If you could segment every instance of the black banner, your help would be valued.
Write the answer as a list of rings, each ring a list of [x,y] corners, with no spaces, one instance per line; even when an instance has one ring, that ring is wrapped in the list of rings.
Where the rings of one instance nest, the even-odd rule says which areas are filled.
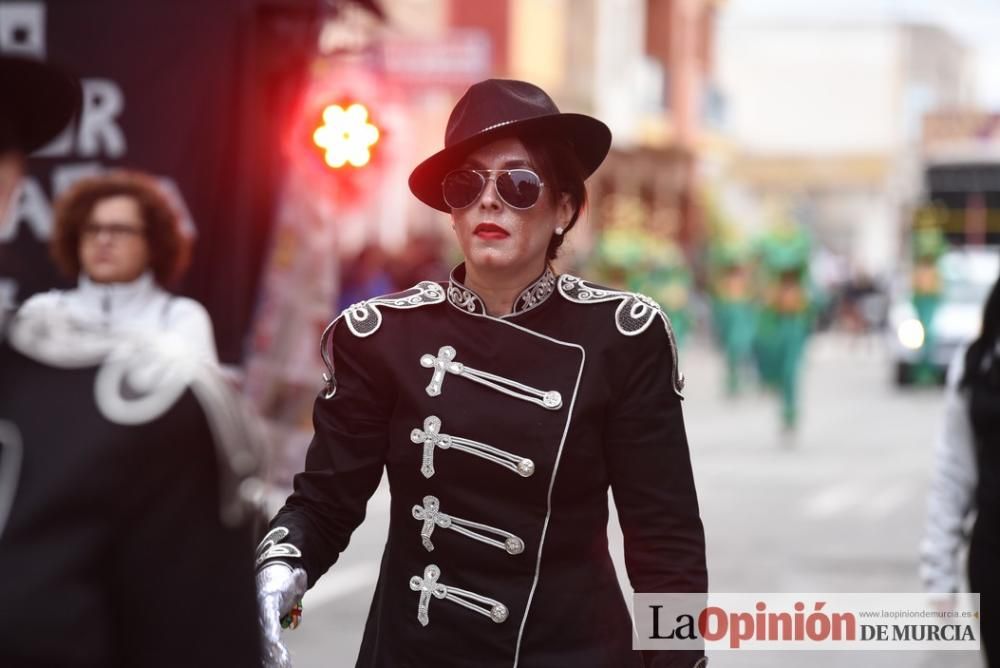
[[[316,0],[142,0],[65,0],[0,2],[0,51],[43,58],[63,66],[81,78],[85,103],[78,123],[29,159],[27,178],[13,213],[0,226],[0,289],[20,301],[41,290],[73,284],[58,275],[48,258],[52,199],[79,178],[108,168],[127,167],[154,173],[160,179],[197,234],[192,266],[179,290],[203,303],[212,315],[221,360],[228,363],[240,361],[283,168],[281,142],[313,52],[317,22]]]

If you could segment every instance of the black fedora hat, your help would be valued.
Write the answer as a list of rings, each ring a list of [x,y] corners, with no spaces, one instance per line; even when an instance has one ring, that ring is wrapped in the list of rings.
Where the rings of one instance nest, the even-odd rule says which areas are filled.
[[[444,201],[441,184],[443,177],[460,163],[471,151],[502,137],[538,132],[546,136],[560,136],[569,141],[581,164],[585,177],[593,173],[607,155],[611,142],[611,131],[603,122],[587,115],[561,112],[552,100],[541,88],[526,82],[514,80],[488,79],[471,86],[457,103],[449,118],[445,135],[445,148],[420,163],[412,172],[409,179],[409,187],[416,197],[433,208],[446,212],[452,211]]]
[[[16,56],[0,55],[0,150],[15,149],[27,154],[44,145],[62,131],[80,110],[82,98],[81,88],[77,80],[57,67],[41,61]]]

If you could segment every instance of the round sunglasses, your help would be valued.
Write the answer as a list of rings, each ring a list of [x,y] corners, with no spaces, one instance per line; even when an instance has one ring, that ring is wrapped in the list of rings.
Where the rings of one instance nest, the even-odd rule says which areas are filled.
[[[442,181],[442,193],[446,204],[453,209],[463,209],[475,203],[484,191],[489,180],[493,180],[498,194],[502,201],[512,208],[522,210],[529,209],[537,203],[543,184],[538,174],[528,169],[519,168],[502,170],[472,169],[458,169],[448,173]]]

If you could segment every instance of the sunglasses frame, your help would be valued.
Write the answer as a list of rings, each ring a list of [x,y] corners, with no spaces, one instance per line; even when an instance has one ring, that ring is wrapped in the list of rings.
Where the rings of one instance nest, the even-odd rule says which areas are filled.
[[[442,197],[447,205],[454,210],[466,209],[476,203],[482,196],[490,181],[494,182],[494,187],[498,196],[504,204],[515,210],[524,211],[531,209],[536,205],[541,197],[541,192],[545,184],[540,175],[532,169],[522,167],[506,169],[484,169],[462,168],[451,170],[442,179]],[[527,172],[533,175],[538,181],[538,197],[529,205],[525,207],[519,207],[509,202],[502,194],[497,186],[497,174],[509,174],[514,172]],[[473,172],[482,178],[482,186],[470,203],[462,207],[454,207],[448,200],[444,190],[444,183],[451,175],[460,172]]]

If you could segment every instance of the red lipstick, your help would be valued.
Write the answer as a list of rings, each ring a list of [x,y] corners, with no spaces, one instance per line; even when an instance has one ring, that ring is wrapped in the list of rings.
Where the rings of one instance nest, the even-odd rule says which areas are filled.
[[[475,228],[473,234],[483,239],[496,240],[503,239],[508,237],[509,233],[501,227],[492,223],[480,223]]]

